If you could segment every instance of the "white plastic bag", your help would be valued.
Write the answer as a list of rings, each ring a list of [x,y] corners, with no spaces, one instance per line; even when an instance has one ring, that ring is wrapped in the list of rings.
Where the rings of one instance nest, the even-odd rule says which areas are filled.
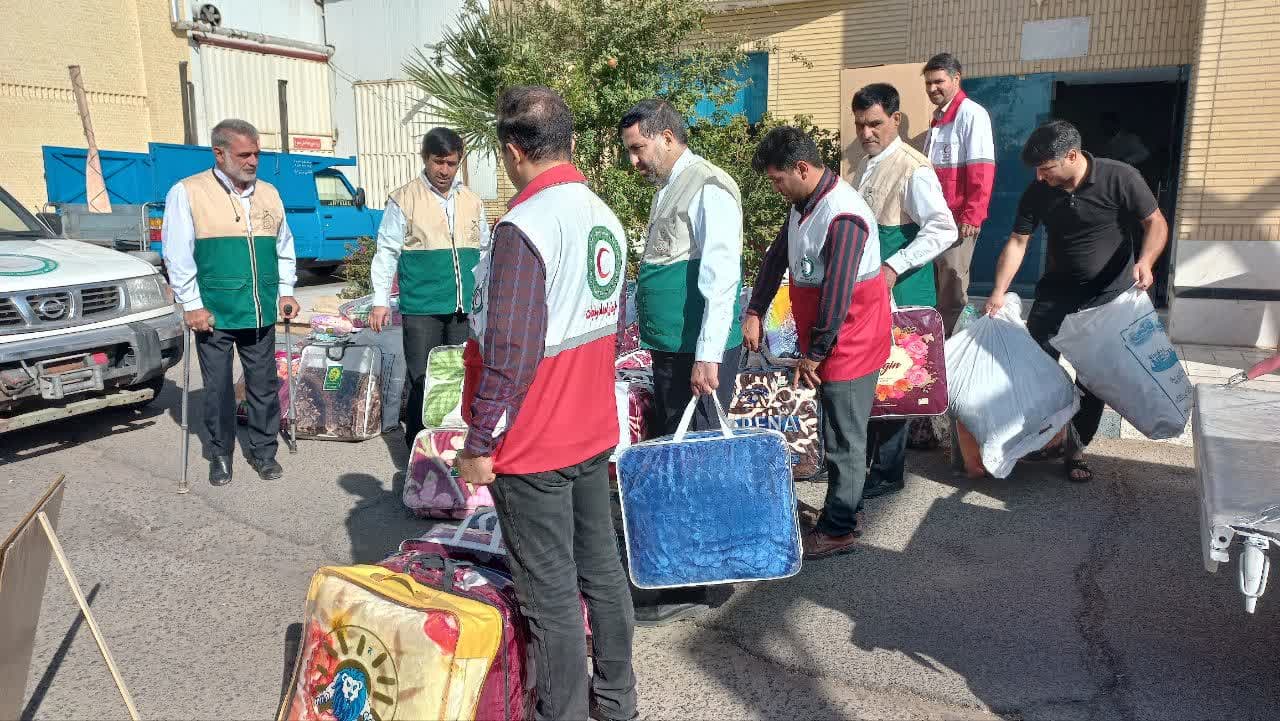
[[[1058,333],[1050,342],[1075,368],[1079,382],[1113,408],[1149,439],[1177,438],[1182,432],[1191,413],[1192,386],[1146,292],[1134,286],[1107,304],[1066,316]]]
[[[947,341],[945,351],[950,413],[967,428],[980,445],[983,464],[989,473],[998,478],[1007,477],[1019,459],[1046,446],[1071,419],[1079,407],[1079,394],[1066,372],[1032,338],[1021,319],[1021,300],[1015,293],[1007,293],[1004,307],[996,317],[981,316]]]

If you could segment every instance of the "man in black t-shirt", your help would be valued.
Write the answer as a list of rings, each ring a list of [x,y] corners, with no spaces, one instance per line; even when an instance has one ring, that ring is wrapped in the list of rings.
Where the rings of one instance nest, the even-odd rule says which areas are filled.
[[[1035,169],[1037,179],[1023,192],[1011,236],[998,260],[994,287],[985,312],[994,315],[1003,305],[1005,295],[1024,258],[1030,235],[1043,223],[1048,236],[1046,271],[1036,286],[1034,302],[1027,323],[1032,336],[1055,360],[1059,354],[1049,343],[1068,314],[1107,303],[1135,284],[1144,291],[1153,284],[1153,267],[1167,243],[1168,226],[1140,172],[1120,161],[1096,157],[1082,150],[1079,131],[1066,121],[1054,121],[1033,131],[1022,151],[1022,161]],[[1077,482],[1091,481],[1092,475],[1082,453],[1097,431],[1104,407],[1103,401],[1081,386],[1083,396],[1080,409],[1072,420],[1077,441],[1066,455],[1067,478]],[[1125,228],[1140,222],[1144,235],[1140,256],[1135,263],[1132,242]]]

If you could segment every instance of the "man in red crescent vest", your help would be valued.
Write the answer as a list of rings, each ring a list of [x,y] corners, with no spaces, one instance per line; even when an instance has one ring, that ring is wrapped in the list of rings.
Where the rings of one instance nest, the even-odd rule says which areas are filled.
[[[789,274],[793,312],[802,356],[796,370],[797,381],[811,387],[821,387],[822,429],[829,486],[824,507],[803,538],[805,559],[821,558],[852,550],[862,532],[860,511],[866,475],[867,428],[879,372],[890,354],[891,330],[889,291],[882,271],[877,222],[865,199],[825,166],[814,141],[798,128],[785,126],[773,129],[759,144],[751,165],[768,177],[775,190],[791,204],[789,215],[766,254],[756,278],[743,327],[744,343],[749,350],[758,350],[762,341],[761,321],[780,286],[784,274]]]
[[[536,719],[586,719],[593,704],[592,718],[626,721],[637,716],[635,681],[632,665],[633,608],[612,519],[607,462],[620,436],[613,387],[619,301],[625,269],[625,232],[615,215],[586,185],[585,177],[571,164],[574,119],[561,96],[544,87],[517,87],[504,92],[498,103],[497,132],[506,171],[519,192],[495,228],[491,246],[483,251],[476,267],[462,409],[470,430],[456,466],[464,482],[490,486],[508,549],[515,588],[531,629],[536,673]],[[578,594],[587,600],[593,634],[593,675],[588,689],[586,639]]]

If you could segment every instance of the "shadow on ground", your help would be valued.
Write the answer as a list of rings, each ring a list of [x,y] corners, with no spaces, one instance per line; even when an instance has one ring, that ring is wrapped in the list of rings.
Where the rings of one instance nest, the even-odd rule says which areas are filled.
[[[857,553],[808,563],[796,578],[741,588],[726,607],[701,620],[683,650],[764,718],[787,718],[787,698],[801,699],[814,718],[847,718],[842,705],[824,690],[831,681],[878,691],[907,691],[930,700],[989,710],[1016,719],[1266,718],[1279,703],[1280,637],[1280,603],[1272,603],[1255,617],[1244,615],[1232,568],[1213,577],[1201,567],[1194,471],[1187,467],[1094,454],[1097,481],[1083,485],[1064,483],[1058,466],[1020,468],[1010,480],[928,482],[913,477],[908,492],[869,503],[870,531]],[[749,656],[774,664],[788,679],[785,690],[761,678],[745,678],[714,649],[727,641]],[[910,470],[927,478],[951,478],[940,454],[916,454]],[[1167,447],[1151,444],[1150,455],[1158,459]]]

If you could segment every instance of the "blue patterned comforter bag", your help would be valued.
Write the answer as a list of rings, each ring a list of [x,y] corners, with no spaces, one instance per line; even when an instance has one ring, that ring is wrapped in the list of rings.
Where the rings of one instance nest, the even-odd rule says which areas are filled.
[[[635,444],[621,454],[616,464],[631,579],[638,588],[650,589],[784,578],[800,572],[801,546],[789,452],[783,434],[773,429],[732,427],[716,401],[723,430],[687,433],[697,398],[687,408],[675,435]]]

